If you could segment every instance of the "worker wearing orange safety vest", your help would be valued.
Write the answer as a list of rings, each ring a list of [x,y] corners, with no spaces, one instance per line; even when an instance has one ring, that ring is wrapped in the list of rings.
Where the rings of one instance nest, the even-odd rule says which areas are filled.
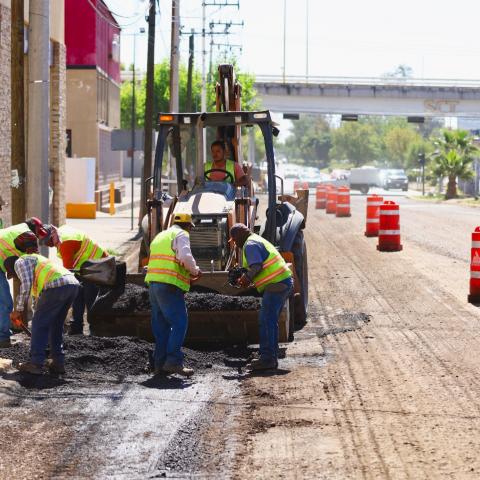
[[[259,349],[260,357],[249,364],[252,370],[261,370],[274,369],[278,367],[278,320],[282,309],[293,289],[293,281],[291,272],[283,258],[272,244],[260,236],[253,233],[243,224],[237,223],[230,229],[230,234],[236,245],[242,249],[243,264],[248,270],[238,279],[238,284],[243,287],[254,286],[263,297],[262,304],[259,314]]]
[[[15,256],[8,257],[5,261],[5,267],[9,278],[17,278],[20,282],[20,290],[16,300],[16,306],[11,315],[12,323],[24,322],[24,308],[29,296],[35,298],[35,308],[32,323],[30,354],[30,361],[19,363],[18,370],[33,374],[42,374],[46,356],[46,349],[49,345],[50,355],[47,365],[51,372],[59,374],[65,373],[64,365],[63,340],[63,334],[64,322],[69,309],[78,293],[79,284],[73,273],[38,254],[27,254],[19,257]]]
[[[150,254],[145,281],[148,285],[152,312],[152,328],[156,343],[154,358],[155,374],[168,373],[175,373],[185,376],[193,375],[193,370],[183,365],[183,354],[181,350],[187,330],[188,320],[184,294],[189,291],[191,282],[199,278],[201,273],[191,252],[190,245],[189,232],[194,225],[190,214],[184,213],[174,214],[173,226],[157,235],[150,245]]]
[[[6,277],[4,263],[5,259],[11,256],[19,256],[24,253],[38,252],[38,238],[42,238],[46,233],[42,226],[42,222],[36,217],[31,217],[24,222],[7,228],[0,229],[0,348],[6,348],[11,346],[10,337],[11,333],[10,328],[10,314],[13,308],[13,302],[10,291],[10,287]]]
[[[58,228],[53,225],[44,225],[48,235],[40,241],[47,246],[57,248],[57,254],[62,260],[63,266],[68,269],[78,271],[85,262],[89,260],[94,260],[108,256],[107,252],[97,244],[83,231],[64,225]],[[83,334],[83,319],[85,310],[89,311],[97,296],[98,292],[98,287],[94,284],[90,282],[80,280],[80,287],[78,295],[72,306],[72,314],[73,320],[68,333],[72,335]]]

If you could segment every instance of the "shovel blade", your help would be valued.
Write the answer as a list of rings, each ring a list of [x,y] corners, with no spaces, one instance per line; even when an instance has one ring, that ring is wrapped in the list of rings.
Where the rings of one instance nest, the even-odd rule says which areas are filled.
[[[96,260],[90,260],[86,262],[81,266],[79,274],[82,279],[98,285],[113,286],[116,284],[116,262],[114,257],[107,257]]]

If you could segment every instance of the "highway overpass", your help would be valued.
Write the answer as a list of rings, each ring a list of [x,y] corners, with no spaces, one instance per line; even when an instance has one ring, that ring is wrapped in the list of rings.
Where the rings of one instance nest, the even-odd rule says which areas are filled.
[[[261,98],[263,107],[276,112],[293,113],[349,114],[387,115],[431,117],[480,117],[480,81],[401,78],[345,77],[257,76],[255,86]]]

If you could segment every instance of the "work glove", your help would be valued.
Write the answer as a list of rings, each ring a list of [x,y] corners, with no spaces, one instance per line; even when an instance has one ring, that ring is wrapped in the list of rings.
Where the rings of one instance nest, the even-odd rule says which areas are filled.
[[[245,274],[244,274],[238,279],[237,284],[244,288],[248,288],[252,283],[249,277]]]

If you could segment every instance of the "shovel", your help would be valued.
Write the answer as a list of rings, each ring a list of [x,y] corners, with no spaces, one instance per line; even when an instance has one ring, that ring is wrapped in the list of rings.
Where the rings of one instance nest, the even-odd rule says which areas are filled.
[[[115,257],[109,257],[93,260],[89,260],[83,263],[79,270],[72,270],[72,272],[80,276],[82,279],[97,285],[108,286],[116,286],[116,264]]]

